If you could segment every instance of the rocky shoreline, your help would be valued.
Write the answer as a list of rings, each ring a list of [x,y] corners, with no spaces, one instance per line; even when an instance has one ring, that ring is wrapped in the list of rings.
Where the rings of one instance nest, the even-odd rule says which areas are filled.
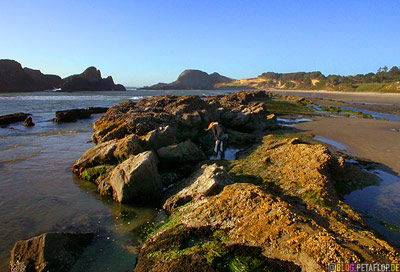
[[[377,181],[354,166],[347,164],[343,158],[332,154],[325,146],[317,144],[303,135],[283,135],[279,133],[275,111],[280,107],[274,103],[272,94],[264,91],[246,91],[223,96],[210,97],[203,99],[197,96],[161,96],[144,99],[136,103],[124,102],[109,109],[93,126],[94,132],[92,140],[97,145],[87,151],[73,166],[73,172],[82,179],[95,183],[100,194],[122,203],[158,204],[169,217],[166,223],[152,229],[146,236],[140,251],[134,271],[236,271],[235,267],[244,267],[250,270],[267,268],[271,271],[327,271],[329,262],[368,262],[399,263],[399,250],[374,235],[356,212],[342,201],[342,193]],[[211,121],[220,121],[229,131],[229,146],[241,149],[239,157],[233,161],[218,161],[206,159],[211,155],[214,141],[212,134],[204,130]],[[25,250],[20,250],[10,260],[10,270],[16,266],[32,248],[27,246]],[[301,99],[286,99],[297,107],[305,103]],[[39,261],[45,263],[53,260],[44,258]]]

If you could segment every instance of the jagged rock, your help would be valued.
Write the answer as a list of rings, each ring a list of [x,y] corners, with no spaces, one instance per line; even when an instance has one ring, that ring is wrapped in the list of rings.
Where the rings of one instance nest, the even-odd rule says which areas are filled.
[[[179,206],[183,205],[189,202],[194,199],[199,199],[203,197],[217,194],[227,185],[231,183],[225,170],[223,166],[219,167],[215,164],[211,165],[204,165],[195,173],[184,182],[176,189],[174,189],[169,198],[164,202],[163,207],[167,212],[171,212],[175,208]]]
[[[141,88],[143,89],[148,89],[153,90],[157,89],[166,90],[170,89],[175,90],[181,90],[195,89],[208,90],[217,88],[219,83],[227,83],[233,81],[233,79],[222,76],[217,73],[208,74],[202,71],[198,70],[186,70],[181,73],[176,81],[169,84],[161,83],[148,87]]]
[[[25,120],[31,114],[19,113],[14,113],[16,114],[12,114],[0,116],[0,125],[8,125],[17,122],[21,122]]]
[[[109,141],[95,146],[86,151],[81,158],[74,163],[72,168],[75,173],[81,173],[84,169],[93,167],[98,165],[109,164],[115,164],[117,161],[114,156],[114,152],[117,146],[118,142],[117,140],[112,140],[114,141]]]
[[[147,151],[130,157],[115,168],[111,172],[104,182],[110,186],[106,188],[107,194],[111,187],[114,200],[122,203],[133,202],[137,203],[148,202],[156,202],[161,198],[162,192],[162,187],[161,178],[158,172],[156,157],[153,151]]]
[[[132,134],[133,135],[129,135],[124,138],[120,140],[118,140],[116,148],[114,152],[113,151],[113,155],[119,162],[123,161],[129,157],[129,156],[134,155],[141,153],[143,149],[141,145],[141,141],[139,139],[136,135]]]
[[[98,143],[113,139],[124,137],[127,134],[135,134],[139,136],[143,136],[161,126],[169,126],[177,128],[182,124],[182,118],[184,114],[191,114],[197,111],[202,119],[202,124],[209,120],[217,119],[217,108],[207,103],[197,96],[159,96],[141,100],[135,104],[132,102],[125,102],[112,107],[105,115],[95,122],[94,127],[94,134],[93,138],[94,142]],[[196,134],[200,128],[192,128],[191,135]],[[181,129],[180,132],[185,133],[188,129]]]
[[[146,150],[154,149],[155,150],[163,146],[174,144],[176,140],[177,135],[176,128],[169,125],[165,126],[163,126],[156,128],[156,129],[149,132],[145,135],[141,137],[140,138],[143,148]]]
[[[193,164],[202,161],[206,159],[206,157],[202,151],[193,143],[189,140],[184,142],[183,142],[176,145],[172,145],[160,148],[157,152],[160,162],[159,164],[172,166],[176,168],[177,166],[181,166],[184,164]]]
[[[42,74],[39,70],[35,70],[27,68],[22,68],[21,64],[13,60],[0,60],[0,91],[9,92],[24,92],[37,91],[50,90],[56,88],[62,84],[62,80],[59,76],[51,75],[46,75]]]
[[[113,140],[99,144],[93,147],[86,151],[82,157],[73,164],[73,172],[80,174],[84,169],[93,167],[99,165],[112,164],[116,164],[126,159],[131,155],[135,155],[143,151],[140,145],[139,139],[134,135],[129,135],[124,138],[120,140]]]
[[[62,91],[70,91],[68,92],[75,91],[124,91],[126,90],[121,84],[115,85],[113,80],[111,76],[107,77],[108,78],[103,79],[100,72],[97,68],[93,67],[89,67],[81,74],[71,76],[64,79],[61,87]]]
[[[276,119],[267,117],[269,114],[264,103],[249,103],[258,99],[269,99],[269,93],[259,91],[254,94],[245,91],[243,95],[238,94],[223,102],[222,100],[216,97],[204,100],[197,96],[160,96],[141,100],[135,104],[132,102],[125,102],[112,107],[104,116],[97,120],[94,126],[93,142],[99,143],[113,139],[118,139],[122,138],[127,134],[135,134],[139,136],[143,136],[161,126],[169,126],[177,128],[177,137],[180,141],[192,138],[196,138],[211,121],[217,121],[221,119],[225,127],[240,130],[256,130],[271,129],[276,126]]]
[[[10,271],[24,271],[28,272],[35,271],[39,272],[43,271],[68,272],[73,266],[83,251],[85,247],[91,243],[93,237],[93,233],[46,233],[27,240],[18,241],[15,245],[11,252],[10,265]]]
[[[27,117],[24,121],[23,126],[27,127],[31,127],[35,126],[35,125],[32,120],[32,117]]]

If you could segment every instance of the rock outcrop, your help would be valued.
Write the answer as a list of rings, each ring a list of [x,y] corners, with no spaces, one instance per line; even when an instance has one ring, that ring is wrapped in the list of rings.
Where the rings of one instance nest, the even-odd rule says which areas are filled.
[[[247,157],[234,162],[229,172],[236,184],[225,186],[222,192],[211,196],[193,197],[195,190],[190,190],[197,182],[189,183],[165,203],[164,207],[168,212],[172,211],[169,222],[155,231],[142,247],[135,271],[183,271],[192,265],[201,265],[194,271],[218,271],[220,267],[229,267],[239,260],[252,260],[247,263],[249,272],[256,268],[274,271],[327,271],[329,263],[357,263],[366,262],[399,263],[400,253],[386,242],[376,237],[367,228],[361,217],[339,199],[335,189],[336,181],[332,172],[342,171],[338,168],[344,167],[343,160],[335,158],[324,146],[307,144],[299,139],[283,139],[274,135],[263,138],[263,143]],[[207,177],[203,176],[202,184],[208,184]],[[258,185],[239,182],[250,182]]]
[[[35,70],[27,68],[22,68],[21,64],[13,60],[0,60],[0,92],[28,92],[50,90],[58,87],[62,84],[62,80],[59,76],[53,75],[46,75],[42,74],[39,70]]]
[[[162,187],[161,178],[158,172],[157,163],[157,159],[152,151],[147,151],[130,157],[119,165],[109,173],[108,177],[101,181],[102,194],[107,194],[112,193],[113,199],[118,202],[125,203],[129,202],[138,203],[151,202],[155,203],[157,199],[161,199],[162,193]]]
[[[14,113],[16,114],[12,114],[0,116],[0,125],[5,126],[13,123],[25,121],[24,120],[32,114],[20,113]]]
[[[143,89],[160,90],[186,90],[190,89],[207,90],[215,89],[217,84],[222,83],[226,83],[231,82],[234,80],[216,73],[209,74],[199,70],[186,70],[181,73],[176,81],[168,84],[164,83],[159,83],[155,85],[143,88]]]
[[[100,72],[97,68],[93,67],[89,67],[81,74],[71,76],[64,79],[61,88],[62,91],[66,91],[70,92],[77,91],[124,91],[126,90],[124,86],[120,84],[115,84],[112,77],[110,76],[106,78],[102,78]]]
[[[32,271],[43,272],[47,271],[64,272],[70,271],[73,266],[83,251],[91,242],[93,237],[93,233],[46,233],[30,239],[17,242],[11,252],[10,265],[10,271]]]
[[[124,164],[127,159],[144,151],[153,151],[162,177],[162,183],[167,187],[175,180],[184,178],[189,176],[195,168],[196,164],[207,159],[206,154],[212,153],[214,141],[211,131],[206,132],[205,130],[211,121],[221,121],[225,127],[252,130],[273,129],[276,125],[276,118],[268,118],[269,114],[262,100],[271,98],[268,93],[261,91],[259,92],[244,92],[230,97],[220,102],[218,97],[213,99],[203,99],[198,96],[161,96],[144,99],[136,103],[129,101],[117,105],[109,109],[94,125],[94,133],[91,140],[97,145],[89,150],[73,165],[73,171],[82,178],[95,182],[98,186],[98,190],[103,194],[114,193],[114,199],[121,201],[121,197],[115,195],[115,191],[104,176],[111,175],[110,169],[119,164]],[[254,142],[257,137],[244,133],[228,130],[232,135],[233,143],[238,144]],[[221,118],[233,111],[236,118]],[[129,197],[125,201],[137,201],[137,197]],[[244,121],[239,121],[241,114],[245,116]],[[113,171],[121,170],[118,165]]]
[[[256,130],[271,129],[276,126],[276,118],[273,116],[267,117],[269,114],[265,105],[260,101],[272,98],[266,91],[258,91],[256,92],[239,92],[238,94],[229,96],[227,98],[213,97],[204,100],[197,96],[160,96],[144,99],[136,103],[130,101],[119,104],[113,107],[101,118],[94,125],[94,129],[93,142],[99,143],[114,139],[122,138],[127,134],[135,134],[142,136],[157,128],[161,125],[167,125],[177,128],[177,136],[180,141],[190,138],[194,138],[201,134],[211,121],[221,121],[225,127],[251,131]]]
[[[143,151],[140,145],[139,140],[135,135],[129,135],[124,138],[119,140],[113,140],[102,143],[95,146],[86,151],[80,159],[76,161],[73,165],[73,171],[79,174],[85,169],[94,167],[100,165],[107,165],[118,164],[118,162],[122,162],[130,156],[135,155]]]

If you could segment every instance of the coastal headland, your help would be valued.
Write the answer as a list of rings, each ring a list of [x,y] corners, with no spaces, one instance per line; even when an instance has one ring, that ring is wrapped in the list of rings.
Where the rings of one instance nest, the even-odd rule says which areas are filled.
[[[376,122],[385,130],[384,121],[370,120],[367,114],[322,104],[304,98],[285,95],[276,96],[266,91],[258,90],[204,98],[197,96],[156,96],[135,102],[127,101],[110,108],[94,125],[92,141],[96,144],[75,162],[72,169],[82,182],[94,182],[103,197],[122,203],[151,203],[160,206],[159,217],[137,229],[143,241],[134,271],[237,271],[239,266],[248,271],[267,268],[271,271],[327,271],[329,263],[356,263],[367,262],[400,263],[399,251],[392,242],[376,235],[354,209],[343,202],[343,196],[354,190],[379,183],[378,177],[364,171],[360,166],[349,163],[346,156],[315,140],[312,134],[293,128],[290,122],[296,123],[299,115],[324,121],[328,116],[338,115],[327,119],[353,126],[352,119],[358,118],[362,127],[373,129],[365,121]],[[230,147],[240,150],[233,161],[210,159],[214,142],[212,134],[204,130],[212,120],[221,122],[228,130]],[[30,259],[30,255],[14,249],[12,261],[43,267],[50,259]],[[305,122],[298,128],[306,130]],[[282,126],[283,119],[289,126]],[[17,264],[11,261],[10,268]],[[361,135],[368,130],[360,130]],[[68,265],[73,266],[73,260]]]

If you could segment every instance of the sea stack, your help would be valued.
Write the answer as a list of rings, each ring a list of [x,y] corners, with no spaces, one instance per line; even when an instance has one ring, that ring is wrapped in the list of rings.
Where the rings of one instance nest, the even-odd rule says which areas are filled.
[[[65,78],[63,83],[61,87],[62,91],[66,91],[70,92],[77,91],[124,91],[126,90],[124,86],[120,84],[115,84],[112,77],[110,76],[106,78],[101,78],[101,72],[97,68],[92,66],[88,68],[82,73],[77,75],[73,75]]]

